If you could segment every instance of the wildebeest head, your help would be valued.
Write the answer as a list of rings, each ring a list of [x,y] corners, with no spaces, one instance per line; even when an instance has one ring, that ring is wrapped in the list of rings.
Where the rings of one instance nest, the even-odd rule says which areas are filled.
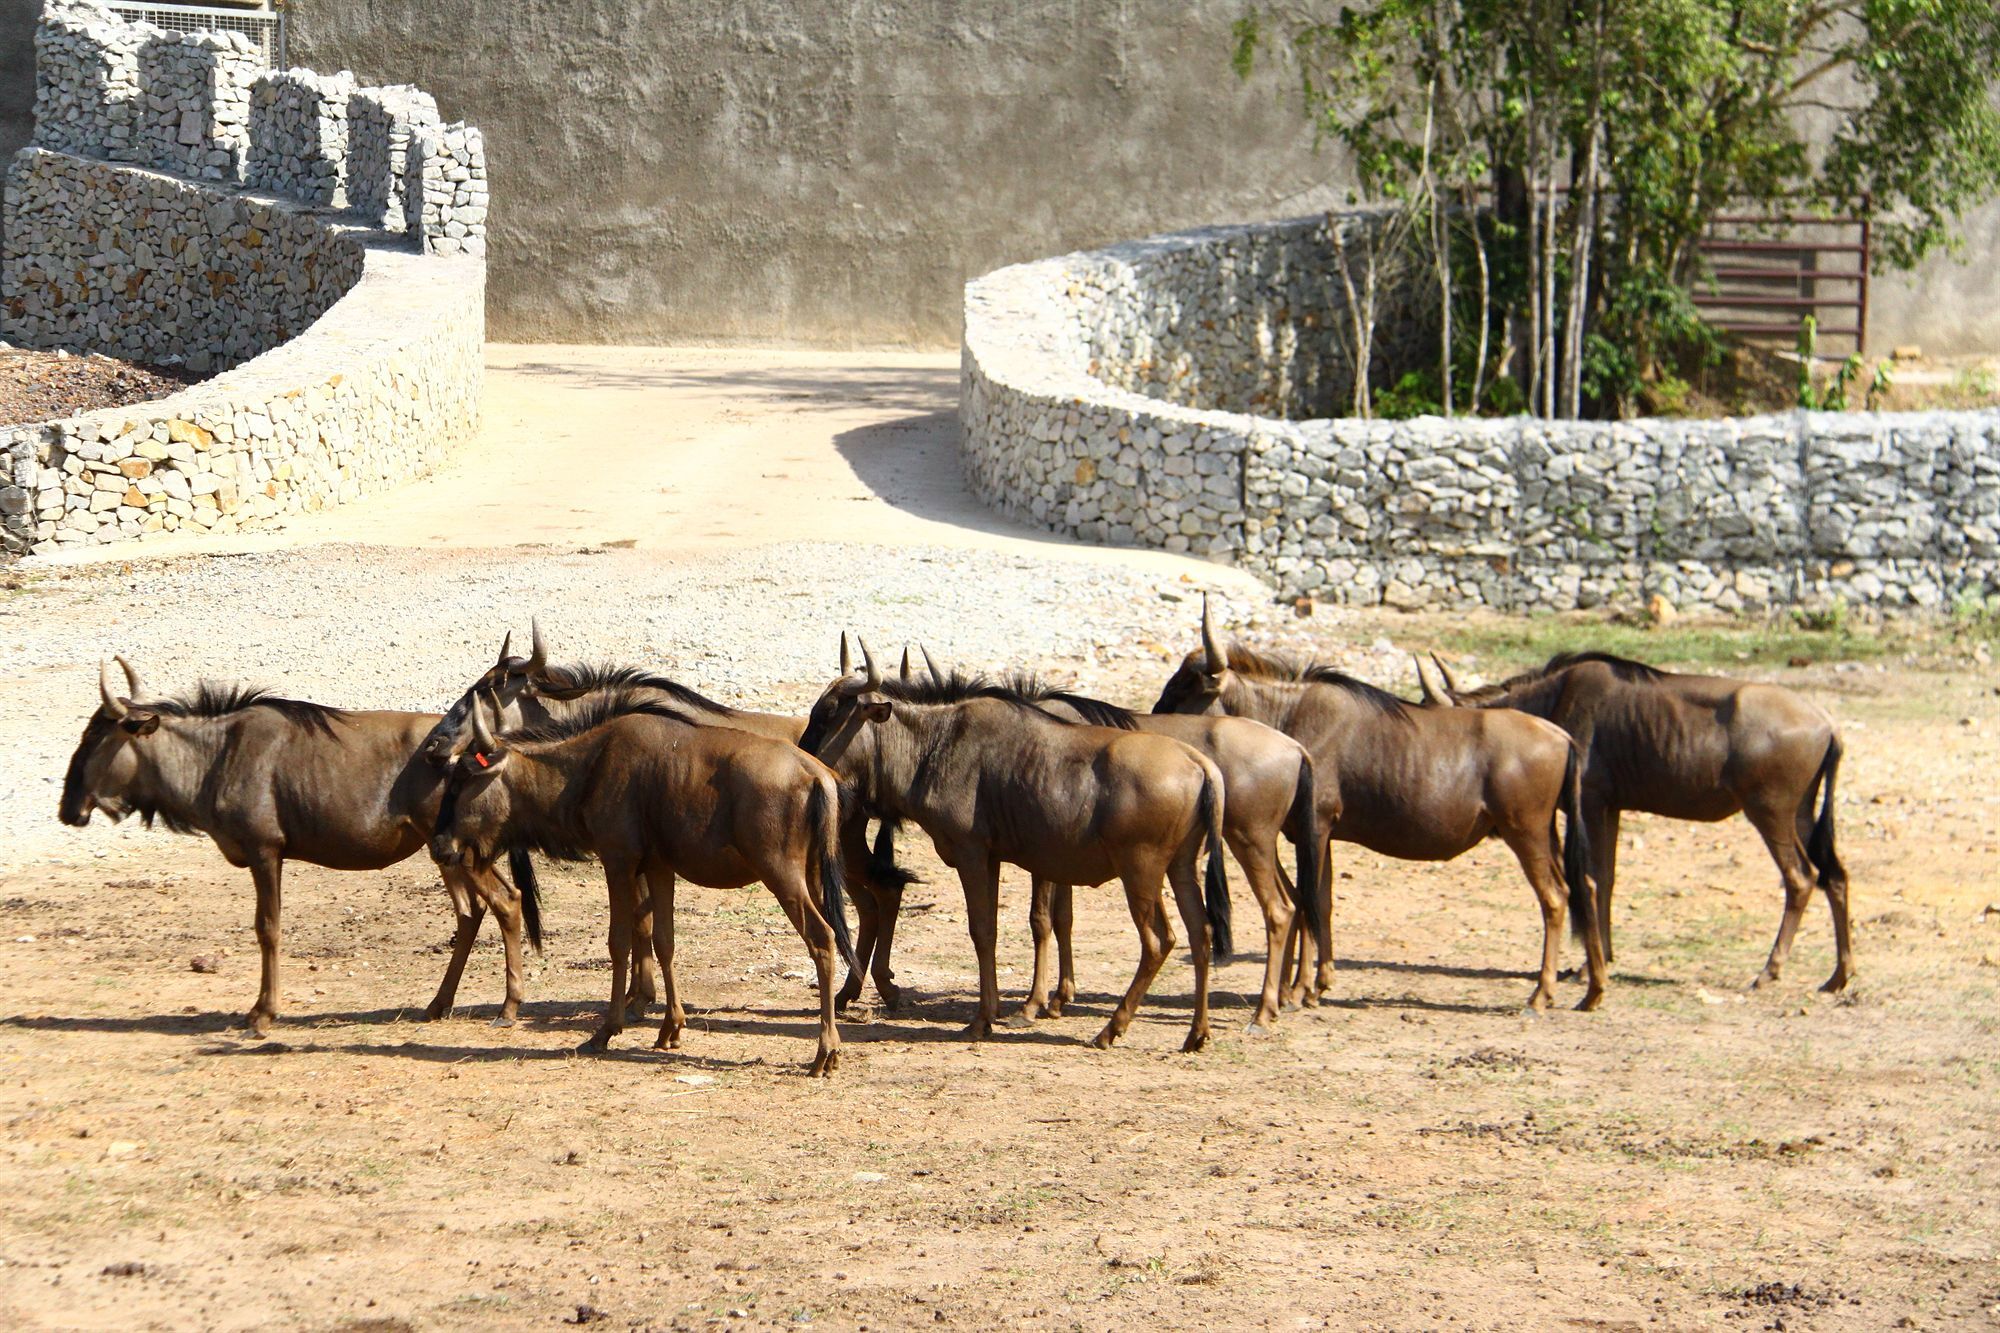
[[[509,795],[506,782],[499,780],[512,757],[512,751],[493,736],[499,714],[498,699],[489,691],[472,691],[465,736],[449,752],[445,761],[452,771],[442,794],[429,845],[433,858],[442,864],[490,865],[504,849],[500,841],[509,819]]]
[[[807,725],[798,742],[799,747],[839,770],[842,757],[852,758],[855,745],[867,745],[866,729],[872,724],[886,721],[892,710],[891,700],[883,693],[882,671],[864,640],[860,641],[864,664],[858,673],[853,667],[846,632],[842,633],[840,650],[841,674],[824,690],[809,712]]]
[[[115,658],[125,675],[128,693],[123,697],[114,694],[106,665],[100,662],[100,705],[89,720],[68,766],[59,812],[62,822],[74,826],[86,826],[93,811],[101,810],[116,823],[139,804],[133,789],[142,776],[145,759],[142,750],[144,739],[160,727],[160,714],[133,701],[144,694],[136,671],[123,656]]]
[[[476,698],[483,693],[495,703],[499,711],[494,726],[501,730],[521,724],[521,703],[537,692],[547,665],[547,653],[537,623],[531,622],[531,653],[526,658],[511,654],[511,630],[505,637],[495,664],[474,681],[429,733],[419,750],[424,759],[437,766],[448,766],[469,741],[469,722]]]
[[[1157,714],[1174,713],[1197,714],[1223,712],[1221,698],[1229,676],[1228,657],[1215,634],[1208,599],[1204,593],[1202,620],[1202,648],[1187,654],[1180,666],[1166,684],[1152,711]]]

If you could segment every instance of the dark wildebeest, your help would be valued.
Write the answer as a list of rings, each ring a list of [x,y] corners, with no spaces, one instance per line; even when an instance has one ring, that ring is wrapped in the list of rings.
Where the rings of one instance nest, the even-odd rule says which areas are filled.
[[[1258,722],[1226,716],[1140,715],[1101,700],[1049,687],[1031,676],[1019,673],[1004,680],[1003,687],[1063,721],[1170,736],[1210,758],[1222,775],[1225,794],[1224,839],[1244,870],[1266,925],[1267,967],[1252,1030],[1275,1021],[1278,1009],[1279,966],[1291,926],[1294,902],[1311,916],[1323,901],[1316,883],[1325,829],[1341,812],[1337,781],[1319,782],[1313,759],[1298,742]],[[1073,910],[1071,885],[1035,879],[1030,920],[1035,952],[1033,979],[1022,1017],[1058,1016],[1075,991],[1071,930]],[[1217,956],[1226,956],[1229,905],[1226,893],[1206,905]],[[1289,836],[1297,850],[1298,880],[1291,894],[1280,889],[1278,839]],[[1048,958],[1051,934],[1059,955],[1059,984],[1050,996]],[[943,685],[946,678],[925,650],[924,659],[933,681]]]
[[[1835,850],[1834,791],[1843,748],[1836,726],[1824,711],[1781,686],[1661,670],[1600,652],[1556,655],[1543,667],[1479,689],[1464,691],[1438,661],[1448,699],[1482,708],[1509,708],[1547,719],[1570,733],[1584,753],[1582,797],[1606,959],[1612,958],[1611,909],[1621,811],[1631,810],[1709,823],[1742,813],[1762,837],[1781,877],[1786,897],[1781,926],[1758,984],[1778,979],[1816,881],[1826,895],[1835,930],[1837,965],[1821,989],[1837,993],[1853,976],[1846,873]]]
[[[250,868],[257,892],[255,927],[263,965],[260,992],[246,1023],[261,1036],[278,1014],[282,868],[288,858],[342,870],[375,870],[394,865],[424,847],[435,819],[446,775],[419,755],[426,735],[440,720],[438,714],[348,711],[277,697],[256,690],[202,685],[190,699],[146,699],[134,670],[120,657],[130,694],[116,696],[101,666],[99,704],[69,763],[60,809],[63,822],[81,827],[97,809],[116,820],[136,810],[149,826],[157,818],[176,832],[207,834],[231,865]],[[512,1023],[522,1000],[521,935],[523,917],[535,948],[541,947],[539,907],[524,855],[513,860],[519,893],[489,867],[440,869],[458,919],[452,957],[427,1017],[448,1015],[483,913],[490,906],[504,928],[506,995],[498,1022]]]
[[[1519,712],[1421,708],[1327,666],[1297,664],[1233,644],[1225,656],[1204,603],[1201,649],[1190,653],[1164,687],[1154,712],[1224,713],[1261,720],[1302,742],[1322,768],[1338,774],[1342,811],[1329,828],[1330,837],[1404,860],[1449,861],[1496,833],[1514,852],[1540,904],[1544,923],[1543,966],[1528,1005],[1543,1009],[1553,1002],[1566,898],[1585,946],[1587,990],[1579,1008],[1594,1009],[1601,1001],[1605,976],[1595,905],[1585,878],[1584,827],[1580,818],[1580,753],[1567,735],[1549,722]],[[1331,983],[1330,929],[1318,936],[1317,990]],[[1331,891],[1330,847],[1318,882]],[[1557,836],[1557,812],[1566,816],[1566,836]]]
[[[1092,1044],[1105,1049],[1124,1033],[1173,944],[1161,891],[1163,878],[1172,882],[1195,962],[1195,1014],[1183,1049],[1198,1050],[1208,1041],[1208,930],[1195,863],[1206,839],[1211,881],[1224,873],[1219,857],[1226,813],[1222,777],[1208,758],[1168,737],[1062,723],[1022,699],[1002,697],[982,682],[949,681],[943,686],[912,681],[902,699],[886,693],[880,668],[863,644],[865,672],[834,680],[814,706],[801,744],[824,758],[876,816],[915,822],[929,834],[940,857],[961,879],[981,979],[978,1015],[966,1032],[975,1040],[988,1036],[998,1016],[995,946],[999,869],[1004,861],[1060,883],[1094,885],[1119,877],[1140,939],[1141,958],[1131,985]]]
[[[469,737],[469,721],[476,698],[500,709],[494,732],[560,723],[587,707],[601,715],[657,702],[700,724],[728,727],[795,745],[805,725],[805,719],[740,709],[719,703],[662,674],[635,667],[552,665],[537,622],[531,625],[531,654],[525,657],[510,654],[511,634],[503,641],[498,658],[451,706],[426,742],[426,752],[436,763],[449,765]],[[872,858],[867,852],[862,819],[845,819],[842,830],[845,884],[864,917],[858,956],[866,963],[875,942],[869,909],[878,901],[899,907],[901,891],[914,878],[895,864],[887,834]],[[635,1019],[657,998],[651,963],[656,951],[671,959],[675,953],[672,918],[657,924],[663,933],[656,947],[650,894],[642,893],[635,908],[630,998]],[[884,949],[874,971],[886,1008],[895,1009],[898,997]],[[663,976],[659,995],[676,1021],[685,1021],[675,975]]]
[[[852,961],[841,898],[838,783],[827,767],[790,744],[731,728],[705,726],[662,704],[607,701],[555,723],[494,738],[481,700],[470,713],[470,745],[453,766],[430,845],[439,864],[491,865],[502,850],[533,849],[564,860],[596,855],[607,883],[611,993],[604,1021],[586,1044],[600,1050],[624,1027],[637,886],[643,876],[656,922],[671,922],[674,886],[680,875],[705,887],[738,888],[760,881],[772,892],[811,953],[818,978],[821,1018],[813,1075],[834,1070],[839,1044],[832,999],[834,946]],[[660,1050],[678,1046],[685,1016],[671,1005],[655,1043]],[[654,933],[663,975],[672,976],[667,929]]]

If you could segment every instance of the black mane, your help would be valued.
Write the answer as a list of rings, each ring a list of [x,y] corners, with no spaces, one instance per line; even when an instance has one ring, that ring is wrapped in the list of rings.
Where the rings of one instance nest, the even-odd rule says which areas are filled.
[[[565,695],[573,691],[577,694],[624,689],[650,689],[665,693],[686,706],[725,716],[736,716],[739,710],[709,698],[674,680],[639,667],[618,667],[607,664],[563,666],[549,669],[546,675],[569,683],[562,687]]]
[[[1281,654],[1257,651],[1233,642],[1228,649],[1229,669],[1248,677],[1272,680],[1331,685],[1344,690],[1384,715],[1407,719],[1412,705],[1398,696],[1326,664],[1311,662],[1302,663]]]
[[[144,702],[136,705],[161,715],[181,717],[221,717],[253,707],[272,709],[298,728],[333,736],[333,722],[345,722],[350,716],[348,710],[278,696],[261,688],[204,681],[199,683],[192,695]]]
[[[1617,678],[1628,681],[1657,681],[1667,674],[1655,667],[1636,660],[1600,651],[1579,651],[1558,654],[1550,659],[1535,676],[1545,677],[1572,666],[1588,663],[1600,663],[1609,667]]]
[[[1060,703],[1074,710],[1085,724],[1125,730],[1137,730],[1137,724],[1131,711],[1109,702],[1082,695],[1047,684],[1031,672],[1017,671],[1004,678],[1003,687],[1029,704]]]
[[[505,731],[500,738],[509,743],[535,743],[560,741],[578,736],[625,716],[648,716],[666,718],[690,726],[700,725],[697,719],[667,703],[649,700],[640,701],[615,693],[599,693],[580,706],[563,715]]]

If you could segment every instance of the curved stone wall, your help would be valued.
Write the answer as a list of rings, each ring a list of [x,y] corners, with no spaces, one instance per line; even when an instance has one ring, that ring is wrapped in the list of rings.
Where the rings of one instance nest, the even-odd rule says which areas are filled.
[[[975,491],[997,508],[1087,540],[1160,546],[1236,561],[1290,592],[1350,603],[1418,607],[1584,608],[1663,595],[1680,607],[1737,610],[1842,599],[1889,608],[1935,608],[2000,582],[2000,412],[1873,414],[1792,413],[1719,421],[1653,419],[1613,423],[1431,418],[1390,422],[1251,415],[1241,409],[1324,410],[1350,384],[1337,341],[1322,335],[1344,316],[1337,285],[1325,281],[1328,225],[1368,226],[1367,214],[1187,232],[1003,269],[967,284],[961,412],[965,471]],[[1385,365],[1405,364],[1427,338],[1414,292],[1384,300],[1399,316],[1377,338]]]
[[[485,163],[477,130],[439,125],[433,101],[413,88],[354,89],[352,77],[259,71],[247,43],[220,33],[184,37],[118,21],[93,0],[51,0],[40,31],[38,143],[16,155],[7,176],[0,272],[0,336],[23,346],[79,348],[221,374],[165,399],[0,430],[0,549],[12,555],[189,530],[232,532],[347,500],[425,472],[476,429],[483,364]]]

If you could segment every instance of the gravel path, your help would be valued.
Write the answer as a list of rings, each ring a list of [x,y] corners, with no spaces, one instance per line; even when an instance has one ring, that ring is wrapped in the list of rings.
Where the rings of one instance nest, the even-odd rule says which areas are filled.
[[[803,710],[836,669],[837,634],[844,626],[866,634],[888,664],[906,640],[925,642],[940,659],[979,667],[1023,663],[1094,689],[1135,677],[1164,680],[1168,661],[1193,645],[1201,590],[1226,595],[1218,605],[1242,627],[1288,624],[1291,613],[1247,592],[1241,575],[1225,569],[1168,575],[1063,557],[947,548],[790,542],[695,558],[599,547],[435,551],[333,545],[233,556],[18,570],[0,588],[0,869],[146,835],[135,827],[66,830],[54,818],[66,760],[92,707],[99,654],[126,653],[153,691],[183,691],[203,676],[268,685],[292,696],[358,708],[439,709],[492,660],[501,633],[539,616],[556,658],[655,664],[716,698],[758,707]]]

